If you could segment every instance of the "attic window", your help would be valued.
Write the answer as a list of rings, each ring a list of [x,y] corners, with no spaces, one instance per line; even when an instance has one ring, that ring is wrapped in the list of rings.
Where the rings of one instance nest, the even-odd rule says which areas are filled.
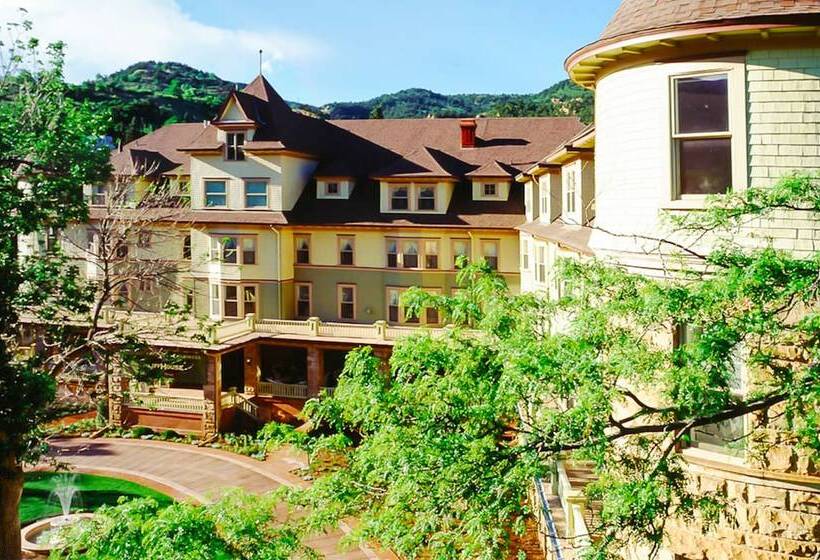
[[[245,133],[226,133],[226,159],[233,161],[240,161],[245,159],[243,148],[245,141]]]
[[[339,196],[339,182],[330,182],[326,184],[326,196]]]
[[[485,197],[497,197],[497,183],[483,183],[483,193]]]

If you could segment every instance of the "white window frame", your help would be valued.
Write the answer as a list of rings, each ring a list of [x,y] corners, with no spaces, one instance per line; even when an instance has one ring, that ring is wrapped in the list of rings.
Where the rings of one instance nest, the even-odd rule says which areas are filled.
[[[386,319],[388,323],[398,325],[436,325],[441,324],[440,316],[436,309],[437,321],[430,321],[430,317],[428,313],[429,308],[424,308],[423,312],[414,320],[408,320],[406,314],[406,309],[401,303],[402,295],[410,288],[397,286],[387,286],[385,289],[386,301],[385,299]],[[421,288],[426,292],[436,295],[441,295],[441,288]],[[390,315],[392,306],[396,308],[396,320],[393,320]],[[392,305],[392,298],[395,294],[397,298],[397,305]]]
[[[406,184],[392,184],[388,185],[388,207],[390,211],[397,212],[412,212],[411,204],[412,198],[412,185],[408,183]],[[397,197],[393,196],[395,192],[402,189],[406,190],[407,197],[398,197],[399,200],[406,200],[406,208],[394,208],[394,201]]]
[[[436,212],[438,209],[438,191],[437,184],[421,184],[417,185],[414,185],[415,195],[415,211],[420,213],[431,212]],[[421,204],[422,200],[428,201],[432,199],[433,207],[422,209]],[[432,197],[422,197],[422,192],[427,191],[432,191]]]
[[[440,238],[421,238],[385,237],[385,268],[392,270],[440,270],[441,265],[440,242]],[[417,249],[417,266],[405,266],[405,255],[410,254],[407,249],[414,243]],[[428,266],[428,257],[436,256],[436,267],[431,267]],[[390,255],[395,254],[395,258],[396,266],[390,266]],[[390,253],[391,244],[395,244],[396,249],[396,253]],[[434,251],[428,251],[428,245],[435,247]]]
[[[89,202],[90,206],[101,207],[106,206],[108,197],[108,185],[104,184],[93,184],[91,187],[91,193]]]
[[[500,239],[481,239],[481,245],[482,257],[495,271],[499,271],[501,244]],[[488,255],[487,247],[495,247],[495,255]],[[490,260],[494,258],[494,262]]]
[[[312,282],[295,282],[295,303],[294,316],[300,319],[312,317],[313,309],[312,286]],[[305,302],[306,302],[308,307],[308,314],[299,314],[299,304]],[[302,288],[307,287],[308,296],[308,300],[300,299],[300,288]]]
[[[337,316],[339,320],[346,321],[356,321],[357,291],[357,285],[349,283],[339,283],[337,286]],[[342,312],[342,304],[348,304],[352,305],[352,317],[345,317]],[[344,289],[352,289],[352,302],[345,302],[343,299]]]
[[[227,208],[229,203],[228,198],[228,181],[224,179],[203,179],[203,201],[205,209],[216,208]],[[223,187],[222,193],[209,193],[208,190],[209,184],[217,184],[221,183]],[[209,196],[224,197],[224,204],[208,204]]]
[[[259,253],[257,239],[257,235],[235,234],[213,234],[209,236],[210,238],[210,260],[219,262],[224,265],[238,266],[241,265],[259,265]],[[228,262],[225,260],[226,248],[226,240],[231,240],[235,241],[235,247],[230,250],[235,252],[235,256],[236,262]],[[250,241],[253,246],[253,251],[254,257],[253,262],[246,262],[246,241]]]
[[[452,238],[450,243],[451,255],[451,261],[452,269],[456,271],[456,263],[457,257],[461,255],[456,252],[455,248],[457,243],[464,243],[466,251],[464,254],[468,261],[472,261],[472,244],[470,238]]]
[[[297,265],[309,265],[311,262],[311,236],[308,234],[295,234],[294,237],[294,263]],[[300,241],[305,241],[307,249],[307,262],[299,262],[299,253],[300,251],[304,252],[306,250],[298,248]]]
[[[258,209],[265,209],[269,208],[270,199],[269,192],[269,183],[267,179],[248,178],[243,180],[243,185],[244,207],[251,210]],[[251,184],[255,185],[264,184],[264,193],[249,193],[248,188]],[[249,199],[252,198],[259,198],[264,197],[264,204],[260,205],[249,205]]]
[[[356,265],[356,240],[355,235],[339,235],[337,238],[337,261],[339,266],[352,267]],[[343,263],[343,247],[346,242],[350,242],[350,263]]]
[[[225,150],[224,159],[227,161],[245,161],[245,156],[243,147],[247,138],[247,134],[244,132],[227,132],[225,138]],[[232,149],[234,157],[230,157]]]

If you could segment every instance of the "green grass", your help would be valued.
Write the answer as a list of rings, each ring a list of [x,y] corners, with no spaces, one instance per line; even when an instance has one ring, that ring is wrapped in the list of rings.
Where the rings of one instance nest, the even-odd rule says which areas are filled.
[[[62,514],[58,498],[52,494],[61,477],[73,477],[73,484],[79,489],[79,496],[75,495],[71,508],[71,512],[92,512],[104,505],[116,505],[120,497],[136,498],[149,497],[154,499],[161,505],[169,505],[174,501],[167,495],[133,482],[109,477],[83,474],[71,474],[39,471],[27,473],[20,506],[21,523],[25,525],[40,519]]]

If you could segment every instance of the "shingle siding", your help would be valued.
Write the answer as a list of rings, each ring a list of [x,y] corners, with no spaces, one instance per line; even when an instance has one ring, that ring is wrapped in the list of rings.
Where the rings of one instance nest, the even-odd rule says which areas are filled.
[[[820,76],[820,48],[793,50],[767,50],[751,51],[747,58],[748,119],[749,153],[749,174],[751,186],[769,186],[783,176],[793,172],[813,172],[820,169]]]

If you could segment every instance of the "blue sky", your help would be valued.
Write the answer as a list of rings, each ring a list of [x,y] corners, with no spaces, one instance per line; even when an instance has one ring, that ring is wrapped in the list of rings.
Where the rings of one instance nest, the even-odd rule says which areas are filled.
[[[264,71],[276,88],[288,99],[317,104],[333,101],[360,100],[410,87],[421,87],[444,93],[536,92],[565,77],[563,61],[573,50],[595,39],[619,4],[619,0],[419,0],[405,1],[349,0],[247,1],[197,0],[0,0],[0,22],[11,19],[14,7],[26,6],[35,25],[35,34],[46,40],[63,39],[68,43],[67,78],[72,81],[87,79],[98,73],[108,73],[143,59],[174,60],[213,72],[226,79],[249,82],[258,70],[257,50],[263,48]]]

